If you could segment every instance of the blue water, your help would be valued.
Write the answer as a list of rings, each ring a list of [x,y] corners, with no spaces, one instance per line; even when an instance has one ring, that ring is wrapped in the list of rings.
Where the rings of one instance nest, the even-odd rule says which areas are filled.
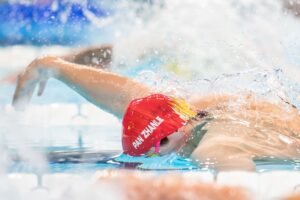
[[[106,18],[112,11],[105,8],[103,8],[94,2],[90,0],[84,4],[68,1],[47,1],[43,3],[34,3],[28,4],[13,2],[4,2],[0,3],[0,45],[25,44],[41,45],[58,44],[64,44],[73,45],[90,41],[89,40],[89,35],[94,32],[96,28],[90,26],[91,22],[85,14],[86,10],[98,18]],[[101,32],[98,28],[97,33]]]
[[[97,161],[93,158],[84,161],[79,159],[66,161],[70,156],[66,155],[65,160],[54,162],[49,161],[48,166],[42,170],[29,162],[23,161],[16,161],[11,163],[8,168],[8,172],[44,173],[69,173],[92,172],[103,169],[131,169],[159,171],[168,171],[172,170],[181,171],[201,171],[214,172],[213,169],[206,166],[198,166],[186,158],[183,158],[175,154],[152,158],[140,157],[132,157],[122,154],[118,156],[116,155],[110,155],[113,157],[103,157]],[[287,170],[300,171],[300,162],[297,162],[289,160],[268,159],[268,160],[255,160],[257,172],[264,172],[278,170]]]

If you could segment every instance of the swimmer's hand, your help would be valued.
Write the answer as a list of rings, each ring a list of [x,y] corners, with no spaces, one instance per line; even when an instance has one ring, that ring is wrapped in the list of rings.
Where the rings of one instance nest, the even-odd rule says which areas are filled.
[[[12,104],[15,108],[19,110],[23,110],[25,107],[30,101],[34,92],[36,86],[39,85],[38,94],[36,95],[40,96],[42,95],[46,85],[47,81],[50,77],[51,76],[51,72],[50,68],[47,67],[47,59],[49,59],[49,57],[45,57],[43,58],[35,59],[23,72],[19,74],[16,87],[13,98]]]

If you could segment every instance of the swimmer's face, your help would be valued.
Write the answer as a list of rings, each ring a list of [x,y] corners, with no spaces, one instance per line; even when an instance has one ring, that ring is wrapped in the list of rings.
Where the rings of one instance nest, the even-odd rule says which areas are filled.
[[[182,131],[178,131],[178,132],[172,134],[168,136],[161,141],[160,150],[160,155],[171,154],[169,153],[176,152],[178,148],[184,144],[185,140],[185,139],[184,135]]]
[[[170,135],[166,137],[160,141],[160,145],[159,154],[162,155],[171,154],[169,153],[175,152],[185,143],[186,137],[184,136],[184,132],[181,130],[179,130],[179,131]],[[149,155],[153,153],[154,153],[154,147],[152,147],[147,154]]]
[[[169,154],[173,152],[177,152],[181,146],[182,147],[185,144],[190,134],[194,127],[198,125],[202,121],[200,118],[196,118],[198,119],[191,120],[183,127],[177,132],[172,134],[161,140],[160,147],[159,155],[164,155]],[[152,153],[154,152],[154,148],[150,148],[152,149],[148,152],[150,153]]]

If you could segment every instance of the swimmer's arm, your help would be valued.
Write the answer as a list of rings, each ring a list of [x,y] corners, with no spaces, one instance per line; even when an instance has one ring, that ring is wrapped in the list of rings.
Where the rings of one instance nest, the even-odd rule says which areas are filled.
[[[85,48],[77,50],[73,51],[75,52],[68,53],[59,57],[64,60],[69,62],[88,66],[103,69],[109,70],[112,59],[112,52],[113,50],[112,45],[100,45],[98,46]],[[17,79],[17,74],[21,73],[19,71],[15,73],[1,79],[0,80],[0,84],[3,83],[15,83]]]
[[[150,89],[142,84],[132,79],[99,69],[92,68],[84,65],[75,64],[64,60],[60,58],[51,56],[47,56],[36,60],[31,63],[19,77],[13,100],[13,105],[22,108],[25,104],[29,102],[33,94],[36,85],[40,84],[40,89],[37,95],[41,95],[45,86],[47,79],[54,78],[63,82],[91,102],[102,109],[114,114],[119,117],[122,116],[127,106],[132,99],[144,96],[150,94]]]
[[[244,97],[244,103],[242,100],[239,104],[242,106],[241,108],[249,110],[255,110],[260,111],[266,113],[280,113],[280,115],[287,111],[283,109],[285,105],[286,106],[290,106],[290,113],[288,114],[299,115],[296,107],[287,101],[278,102],[278,104],[256,99],[254,95],[248,94],[242,94],[240,97],[232,95],[220,94],[215,94],[217,95],[197,96],[193,97],[190,101],[193,106],[198,109],[201,110],[216,108],[220,108],[225,105],[228,106],[229,103],[233,103],[237,101],[239,98]]]
[[[211,109],[216,108],[222,105],[231,101],[236,101],[237,97],[224,94],[218,94],[214,95],[201,96],[197,96],[193,97],[190,101],[191,105],[193,105],[196,109],[200,110]]]

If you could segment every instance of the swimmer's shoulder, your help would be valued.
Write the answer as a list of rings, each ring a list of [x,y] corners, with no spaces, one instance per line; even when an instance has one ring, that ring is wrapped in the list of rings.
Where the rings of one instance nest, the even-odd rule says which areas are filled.
[[[213,94],[209,95],[201,96],[195,96],[190,99],[190,103],[195,109],[200,110],[204,110],[216,108],[220,106],[236,100],[237,98],[238,97],[229,95],[223,94],[211,95]]]

